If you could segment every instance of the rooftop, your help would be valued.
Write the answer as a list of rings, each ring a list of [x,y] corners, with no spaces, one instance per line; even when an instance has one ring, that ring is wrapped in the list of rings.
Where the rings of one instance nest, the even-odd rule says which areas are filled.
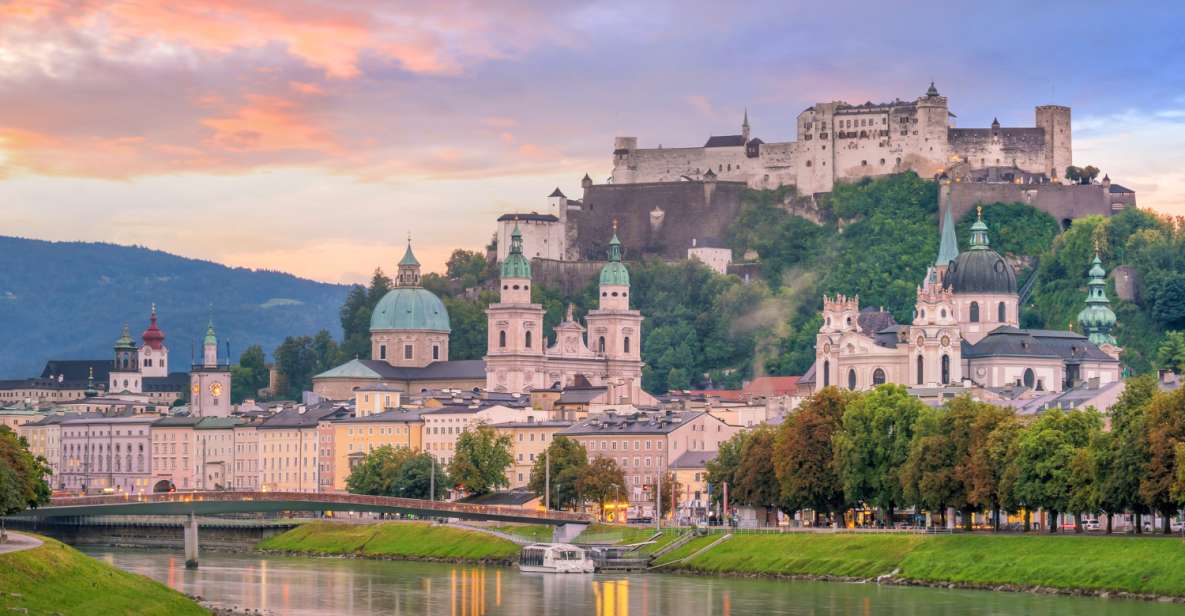
[[[706,413],[699,411],[674,412],[670,411],[640,411],[623,415],[612,411],[591,416],[575,424],[562,433],[566,435],[619,434],[623,433],[634,434],[667,434]]]

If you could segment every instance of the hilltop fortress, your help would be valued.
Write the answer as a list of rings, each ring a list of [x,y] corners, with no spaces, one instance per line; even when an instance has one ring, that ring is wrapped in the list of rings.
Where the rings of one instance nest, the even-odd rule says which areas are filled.
[[[1003,127],[995,120],[989,128],[957,128],[946,98],[931,84],[926,93],[914,100],[854,105],[844,102],[817,103],[797,115],[797,140],[786,142],[767,142],[752,136],[746,112],[739,135],[711,136],[701,148],[637,148],[637,137],[616,137],[611,181],[616,184],[712,179],[744,182],[752,188],[773,188],[792,184],[801,195],[831,191],[836,180],[851,180],[912,170],[924,177],[961,174],[973,169],[1008,168],[1017,180],[1039,176],[1056,180],[1072,162],[1071,108],[1054,104],[1035,107],[1035,127]]]

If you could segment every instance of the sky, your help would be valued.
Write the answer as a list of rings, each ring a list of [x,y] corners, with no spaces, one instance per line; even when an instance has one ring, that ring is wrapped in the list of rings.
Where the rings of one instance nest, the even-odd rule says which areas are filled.
[[[480,249],[489,242],[499,213],[547,209],[546,196],[557,186],[575,198],[586,171],[599,183],[609,176],[614,135],[638,136],[640,147],[700,145],[709,134],[735,134],[747,107],[754,135],[771,142],[793,139],[795,115],[814,102],[910,99],[922,94],[933,79],[962,126],[1032,126],[1035,105],[1055,103],[1073,107],[1074,163],[1094,165],[1136,191],[1140,206],[1185,216],[1185,2],[934,2],[474,2],[374,0],[109,0],[0,0],[0,234],[54,240],[81,240],[136,244],[236,266],[276,269],[327,282],[365,281],[377,265],[392,271],[409,234],[426,269],[439,272],[453,248]]]

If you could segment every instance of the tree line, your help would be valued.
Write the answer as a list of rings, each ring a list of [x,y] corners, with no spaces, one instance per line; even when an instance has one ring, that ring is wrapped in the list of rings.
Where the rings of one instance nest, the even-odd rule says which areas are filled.
[[[948,509],[960,512],[965,529],[971,529],[972,514],[984,513],[997,531],[1005,514],[1023,514],[1023,530],[1030,530],[1032,512],[1043,511],[1049,516],[1048,531],[1057,532],[1059,518],[1073,513],[1075,529],[1081,532],[1083,516],[1106,514],[1106,532],[1112,532],[1112,515],[1135,514],[1136,533],[1141,529],[1140,517],[1153,512],[1161,516],[1164,532],[1170,532],[1170,518],[1185,506],[1185,388],[1160,392],[1155,376],[1134,377],[1106,417],[1092,408],[1065,411],[1053,408],[1032,417],[1020,417],[1012,410],[957,396],[940,407],[927,406],[898,385],[884,385],[863,394],[829,387],[810,396],[781,425],[742,432],[721,446],[718,457],[708,464],[708,479],[714,499],[720,500],[727,483],[730,503],[786,513],[813,512],[815,524],[843,524],[856,509],[865,511],[876,526],[893,526],[900,511],[910,508],[943,519]]]

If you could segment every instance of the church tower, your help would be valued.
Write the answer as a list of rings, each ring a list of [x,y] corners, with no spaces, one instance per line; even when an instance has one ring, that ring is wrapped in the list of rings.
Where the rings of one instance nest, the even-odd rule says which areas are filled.
[[[616,403],[635,402],[641,399],[641,375],[642,363],[640,349],[642,316],[639,311],[630,309],[629,297],[630,289],[630,275],[622,260],[621,243],[616,234],[616,223],[614,223],[614,234],[609,245],[609,262],[602,268],[599,281],[599,308],[589,312],[586,318],[589,348],[606,362],[605,384],[610,387],[610,400]]]
[[[531,267],[523,252],[521,232],[516,225],[511,235],[511,249],[501,266],[500,289],[500,301],[487,309],[488,333],[486,363],[487,389],[493,391],[526,393],[532,389],[545,387],[546,369],[544,353],[543,326],[544,310],[542,305],[531,303]]]
[[[123,392],[138,393],[142,391],[138,352],[127,325],[125,323],[121,335],[114,344],[114,360],[110,372],[108,392],[113,394]]]
[[[168,362],[168,348],[164,345],[165,337],[164,332],[159,328],[157,322],[156,305],[152,304],[149,327],[141,334],[142,345],[139,350],[140,373],[143,377],[164,377],[169,375]]]
[[[192,417],[228,417],[231,409],[231,381],[229,359],[227,364],[219,364],[216,332],[211,319],[208,323],[207,331],[203,343],[203,354],[202,363],[193,365],[190,372],[191,390],[190,408]]]
[[[1087,334],[1089,340],[1109,355],[1118,358],[1121,349],[1117,346],[1117,342],[1112,333],[1117,321],[1115,313],[1109,306],[1109,300],[1106,294],[1106,272],[1096,251],[1089,274],[1087,305],[1078,315],[1078,321],[1083,333]]]
[[[930,386],[959,383],[962,379],[961,333],[954,291],[945,283],[951,269],[959,256],[957,239],[950,203],[943,215],[939,252],[934,264],[927,272],[926,277],[917,289],[913,321],[909,329],[908,344],[907,386]]]
[[[744,144],[748,143],[750,139],[750,127],[746,107],[744,114],[741,130],[742,139]]]

